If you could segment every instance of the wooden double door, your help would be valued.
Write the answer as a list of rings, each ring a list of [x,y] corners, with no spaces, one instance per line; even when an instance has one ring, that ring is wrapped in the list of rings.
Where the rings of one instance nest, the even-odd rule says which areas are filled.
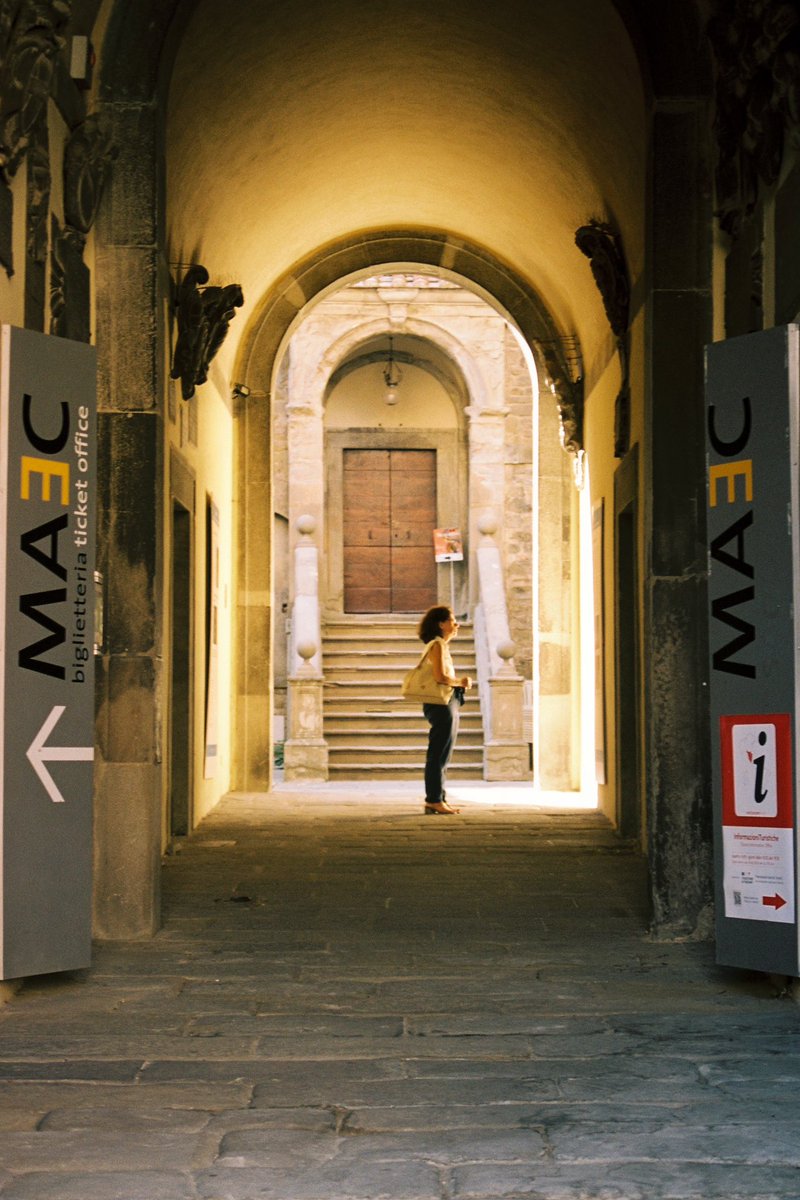
[[[436,450],[364,450],[348,449],[343,451],[343,545],[344,611],[352,613],[420,613],[437,602],[437,582],[433,546],[433,531],[436,525]]]

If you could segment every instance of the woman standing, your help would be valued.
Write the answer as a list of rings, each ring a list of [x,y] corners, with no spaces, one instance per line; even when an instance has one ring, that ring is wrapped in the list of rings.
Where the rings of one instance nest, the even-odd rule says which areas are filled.
[[[450,640],[456,636],[459,626],[449,606],[437,605],[428,610],[421,620],[418,631],[420,639],[426,644],[428,660],[437,683],[448,685],[454,689],[448,704],[423,703],[423,712],[430,725],[425,771],[425,800],[424,811],[426,815],[450,815],[459,812],[446,801],[445,777],[456,739],[464,691],[472,687],[472,679],[468,676],[456,677],[449,647]]]

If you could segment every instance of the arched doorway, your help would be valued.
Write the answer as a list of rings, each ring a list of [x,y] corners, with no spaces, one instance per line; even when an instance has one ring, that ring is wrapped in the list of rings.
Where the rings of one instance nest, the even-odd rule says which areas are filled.
[[[696,343],[701,312],[691,330],[671,321],[683,289],[700,299],[696,256],[681,263],[663,252],[651,279],[660,303],[653,305],[643,269],[648,112],[633,43],[614,5],[585,5],[560,17],[547,10],[542,21],[485,22],[479,5],[426,12],[429,49],[446,40],[453,19],[463,31],[462,53],[447,62],[478,98],[481,63],[491,64],[491,91],[500,101],[474,116],[468,98],[454,125],[448,105],[448,150],[459,163],[437,161],[436,102],[461,93],[435,53],[419,56],[414,23],[396,45],[392,109],[406,140],[386,136],[386,153],[377,153],[387,125],[356,120],[365,108],[382,113],[386,76],[376,80],[340,51],[348,32],[315,26],[313,52],[328,46],[336,70],[284,69],[300,44],[288,18],[277,31],[266,14],[237,8],[226,45],[209,5],[195,5],[179,51],[170,106],[168,217],[136,224],[117,202],[106,215],[97,310],[107,355],[108,409],[103,436],[114,451],[113,492],[139,495],[142,463],[156,480],[164,447],[163,366],[168,346],[148,343],[154,310],[169,295],[164,265],[206,260],[216,274],[243,280],[250,305],[218,365],[217,393],[236,413],[237,454],[248,461],[256,435],[269,436],[255,380],[271,378],[255,361],[268,361],[304,303],[352,271],[389,262],[431,263],[456,271],[500,301],[532,344],[559,343],[579,332],[592,402],[588,433],[597,495],[611,496],[614,464],[607,442],[617,369],[599,297],[585,261],[574,259],[574,229],[593,214],[613,219],[625,238],[636,306],[632,352],[634,408],[643,450],[638,469],[640,493],[653,499],[639,508],[638,563],[655,546],[659,586],[648,592],[644,574],[643,637],[673,630],[671,663],[697,661],[685,621],[671,626],[665,596],[677,601],[685,544],[669,539],[677,504],[671,456],[648,423],[647,380],[670,412],[671,362]],[[118,739],[104,748],[98,809],[108,826],[122,784],[148,799],[130,810],[137,860],[129,872],[110,866],[97,891],[113,929],[141,928],[146,921],[133,899],[155,876],[158,849],[153,810],[164,794],[159,749],[158,663],[164,650],[154,594],[160,556],[142,554],[135,537],[149,520],[156,546],[163,527],[163,500],[156,492],[140,505],[143,522],[114,522],[108,544],[111,563],[143,565],[139,582],[122,572],[126,588],[141,590],[144,620],[112,639],[114,684],[106,688],[107,711],[119,718],[127,681],[142,680],[138,695],[154,695],[142,727],[149,739],[132,762]],[[103,91],[122,147],[115,196],[159,196],[160,109],[155,103],[159,58],[168,73],[171,52],[160,53],[171,9],[163,4],[151,25],[146,10],[112,9]],[[246,522],[271,482],[249,473],[249,494],[236,507],[236,724],[241,736],[232,778],[256,787],[268,777],[268,757],[258,751],[271,706],[260,663],[270,653],[270,534]],[[702,862],[687,892],[684,863],[697,831],[697,762],[683,753],[659,755],[648,825],[660,919],[668,924],[702,908]],[[236,143],[235,130],[259,133],[236,105],[234,93],[256,97],[257,88],[197,87],[197,62],[217,68],[223,81],[243,70],[264,83],[271,103],[258,99],[270,129],[284,131],[282,149],[263,136],[256,154]],[[655,166],[674,162],[670,96],[693,94],[692,79],[654,53],[664,70],[653,85],[666,102],[651,151]],[[679,707],[669,700],[676,672],[656,655],[643,658],[646,689],[677,729]],[[220,144],[236,182],[236,221],[217,184]],[[649,361],[645,319],[669,335],[659,361]],[[132,56],[129,23],[136,20],[154,41]],[[321,135],[313,154],[298,133],[304,120]],[[677,490],[691,508],[697,489],[686,471]],[[417,171],[410,144],[432,148],[424,171]],[[303,78],[302,103],[286,106],[292,80]],[[687,159],[699,167],[703,152],[687,138]],[[553,110],[560,118],[540,126],[531,114]],[[614,772],[605,786],[610,811],[616,804]],[[666,229],[671,218],[652,209],[653,228]],[[250,397],[225,392],[240,381],[252,388]],[[689,410],[682,410],[682,431],[696,428]],[[301,163],[282,150],[302,146]],[[658,31],[635,45],[657,45]],[[121,876],[128,899],[116,900]],[[198,117],[197,100],[214,112]],[[369,87],[353,89],[353,73]],[[692,594],[700,587],[692,564]],[[519,316],[527,304],[536,319]],[[419,67],[405,72],[408,55]]]
[[[361,641],[374,634],[363,626],[393,616],[406,618],[392,635],[410,642],[405,654],[413,658],[413,625],[430,602],[450,603],[462,617],[475,618],[476,651],[489,719],[491,692],[499,690],[498,671],[505,675],[506,732],[485,737],[483,771],[488,779],[530,778],[535,746],[537,788],[571,791],[580,785],[579,574],[575,569],[578,510],[570,461],[560,446],[557,409],[548,390],[539,405],[535,374],[508,316],[452,273],[385,266],[379,274],[360,273],[332,286],[298,315],[274,360],[270,397],[271,457],[275,519],[274,591],[282,600],[274,622],[274,725],[277,741],[285,740],[287,680],[302,667],[296,649],[302,641],[319,647],[309,664],[329,686],[330,655],[324,652],[326,622],[362,619]],[[307,714],[305,736],[291,739],[291,777],[326,778],[330,767],[324,721]],[[463,558],[434,565],[433,530],[456,529]],[[293,581],[294,557],[318,554],[318,585],[309,596],[307,567],[300,584]],[[401,380],[389,405],[384,402],[390,341]],[[263,382],[251,371],[247,387],[263,395]],[[428,594],[420,584],[421,564],[429,568]],[[398,518],[389,520],[393,486]],[[424,500],[430,511],[420,518],[419,506]],[[503,661],[496,646],[509,646]],[[248,437],[245,444],[267,446]],[[263,475],[267,465],[250,468]]]

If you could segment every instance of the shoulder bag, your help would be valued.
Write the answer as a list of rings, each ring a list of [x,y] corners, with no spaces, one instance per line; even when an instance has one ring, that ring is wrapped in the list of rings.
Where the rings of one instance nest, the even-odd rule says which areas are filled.
[[[405,699],[425,703],[448,705],[454,689],[448,685],[439,683],[435,680],[429,656],[433,643],[431,642],[425,648],[417,664],[405,675],[401,688],[402,695]]]

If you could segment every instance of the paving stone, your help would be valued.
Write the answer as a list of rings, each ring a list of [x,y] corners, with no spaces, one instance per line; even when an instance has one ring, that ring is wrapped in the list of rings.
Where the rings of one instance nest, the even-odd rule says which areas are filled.
[[[165,1131],[171,1133],[198,1133],[208,1128],[211,1118],[211,1113],[200,1110],[149,1107],[142,1111],[133,1111],[127,1106],[123,1108],[91,1108],[56,1109],[50,1112],[40,1121],[37,1128],[41,1131],[88,1131],[123,1134],[134,1138],[156,1131]]]
[[[746,1059],[726,1060],[700,1065],[699,1074],[703,1082],[720,1093],[739,1099],[748,1104],[773,1100],[780,1101],[790,1094],[796,1094],[800,1081],[800,1059],[783,1055],[766,1058],[753,1056]]]
[[[205,1200],[324,1200],[439,1200],[442,1192],[439,1170],[422,1163],[372,1162],[365,1158],[357,1162],[343,1163],[334,1161],[321,1166],[292,1173],[276,1170],[217,1167],[196,1177],[197,1195]]]
[[[144,1171],[155,1167],[165,1170],[187,1170],[194,1165],[198,1139],[184,1131],[176,1134],[139,1128],[130,1136],[124,1131],[110,1133],[100,1128],[74,1131],[8,1132],[0,1134],[0,1161],[11,1174],[35,1171]]]
[[[554,1159],[573,1162],[659,1161],[682,1161],[700,1163],[754,1164],[800,1166],[800,1118],[759,1122],[748,1121],[744,1115],[739,1123],[713,1126],[666,1125],[649,1121],[612,1127],[589,1121],[554,1127],[548,1123],[547,1132]]]
[[[438,1130],[423,1132],[401,1132],[355,1137],[349,1130],[349,1122],[345,1122],[338,1134],[329,1133],[321,1138],[312,1139],[307,1136],[276,1131],[248,1130],[227,1134],[220,1145],[219,1162],[225,1165],[285,1170],[295,1162],[306,1162],[309,1156],[325,1161],[335,1158],[342,1162],[359,1160],[366,1155],[373,1160],[385,1162],[409,1162],[417,1159],[442,1165],[486,1160],[519,1161],[539,1161],[544,1154],[545,1144],[541,1134],[531,1130],[470,1131]]]
[[[497,1104],[546,1098],[557,1099],[560,1094],[556,1080],[539,1081],[535,1090],[522,1081],[507,1078],[466,1080],[436,1079],[413,1079],[370,1081],[339,1081],[332,1075],[329,1080],[310,1079],[293,1081],[287,1079],[256,1084],[253,1097],[253,1107],[275,1107],[283,1096],[289,1104],[331,1104],[345,1108],[358,1108],[376,1106],[407,1106],[415,1104],[431,1106]]]
[[[227,1110],[238,1105],[247,1108],[252,1095],[252,1086],[243,1081],[233,1084],[210,1083],[203,1081],[179,1081],[144,1083],[126,1086],[58,1081],[0,1083],[0,1113],[25,1108],[39,1111],[42,1116],[59,1107],[82,1108],[115,1108],[133,1111],[163,1107],[194,1109],[213,1112]]]
[[[207,1133],[219,1135],[220,1140],[225,1134],[237,1131],[255,1129],[307,1130],[318,1133],[335,1132],[343,1117],[347,1115],[333,1106],[319,1108],[307,1107],[298,1108],[250,1109],[227,1110],[213,1115],[208,1123]]]
[[[0,1193],[4,1200],[195,1200],[196,1192],[190,1179],[174,1171],[164,1172],[141,1170],[134,1172],[104,1172],[93,1174],[82,1172],[47,1174],[39,1172],[28,1173],[7,1184]]]
[[[472,1058],[481,1060],[498,1059],[526,1059],[531,1057],[528,1040],[524,1038],[496,1038],[446,1039],[433,1037],[426,1039],[365,1037],[360,1039],[334,1038],[316,1035],[299,1038],[273,1038],[259,1039],[252,1055],[253,1059],[285,1061],[293,1059],[316,1060],[379,1058],[407,1061],[422,1059],[442,1060]]]
[[[144,1034],[132,1036],[107,1033],[103,1033],[103,1048],[109,1058],[136,1063],[134,1074],[145,1060],[169,1056],[191,1059],[238,1058],[257,1052],[258,1038],[217,1038],[201,1043],[200,1039],[159,1033],[148,1036]],[[44,1035],[40,1039],[30,1036],[10,1036],[0,1048],[0,1079],[6,1062],[26,1058],[48,1060],[79,1058],[97,1048],[98,1036],[84,1033],[72,1036],[62,1031],[58,1036]]]
[[[284,1099],[293,1104],[289,1097],[292,1090],[305,1097],[311,1095],[312,1091],[348,1086],[351,1081],[357,1086],[363,1081],[388,1080],[404,1074],[402,1061],[375,1057],[352,1060],[332,1058],[324,1061],[301,1059],[296,1060],[256,1059],[219,1061],[215,1060],[171,1060],[146,1063],[141,1073],[142,1082],[187,1079],[232,1081],[238,1079],[251,1079],[263,1088],[284,1089]],[[296,1103],[306,1103],[305,1099]]]
[[[44,1080],[122,1082],[133,1081],[142,1066],[142,1059],[117,1061],[100,1059],[96,1060],[66,1059],[43,1060],[33,1059],[0,1062],[0,1081],[9,1080]]]
[[[548,1165],[533,1172],[528,1165],[489,1163],[458,1168],[452,1174],[452,1194],[455,1200],[485,1200],[498,1197],[519,1198],[526,1200],[793,1200],[797,1195],[797,1172],[793,1168],[756,1166],[750,1167],[684,1163],[633,1163],[624,1165],[599,1163],[586,1167]]]
[[[199,1016],[192,1019],[187,1029],[189,1036],[256,1036],[267,1039],[304,1038],[311,1036],[323,1036],[336,1039],[375,1038],[391,1038],[404,1036],[405,1031],[403,1019],[397,1018],[370,1018],[325,1014],[321,1013],[312,1015],[299,1014],[274,1017],[249,1015],[245,1016],[221,1013],[210,1016]]]
[[[503,1103],[428,1105],[421,1104],[395,1105],[388,1107],[361,1107],[347,1111],[346,1131],[356,1134],[372,1134],[390,1132],[422,1132],[459,1129],[471,1130],[477,1133],[485,1129],[501,1129],[534,1128],[546,1124],[542,1106],[507,1102]],[[640,1115],[641,1109],[637,1104],[635,1111]]]

